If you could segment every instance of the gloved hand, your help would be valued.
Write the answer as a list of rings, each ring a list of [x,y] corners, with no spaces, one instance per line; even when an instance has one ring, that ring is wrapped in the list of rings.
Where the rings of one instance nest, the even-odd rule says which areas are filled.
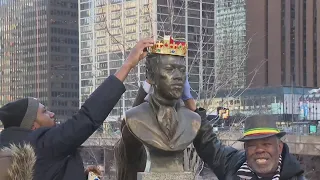
[[[142,85],[142,86],[144,90],[147,94],[145,98],[143,99],[146,101],[148,101],[149,97],[149,93],[153,92],[152,91],[151,89],[152,89],[151,85],[149,84],[148,80],[145,80]]]
[[[149,80],[145,80],[142,85],[143,88],[146,93],[149,94],[151,91],[151,86],[148,81]]]
[[[190,85],[188,81],[188,76],[186,76],[186,80],[184,84],[184,88],[183,93],[181,98],[184,102],[185,101],[189,99],[193,99],[193,98],[190,91],[191,87],[190,89]]]
[[[206,109],[199,107],[201,108],[197,108],[195,112],[199,114],[201,118],[202,122],[206,122],[207,120],[207,113]]]

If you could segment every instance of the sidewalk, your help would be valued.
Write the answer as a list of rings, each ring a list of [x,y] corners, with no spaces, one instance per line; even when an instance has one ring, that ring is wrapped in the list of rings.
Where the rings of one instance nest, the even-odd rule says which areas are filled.
[[[199,177],[195,180],[218,180],[218,178],[216,177]]]

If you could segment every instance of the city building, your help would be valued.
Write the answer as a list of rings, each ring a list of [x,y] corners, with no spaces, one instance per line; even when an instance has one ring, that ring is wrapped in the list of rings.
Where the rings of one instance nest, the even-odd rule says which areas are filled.
[[[268,0],[259,1],[253,0],[217,0],[215,3],[215,32],[214,36],[215,42],[215,72],[217,84],[227,82],[234,88],[240,88],[244,86],[257,87],[264,87],[268,86],[275,87],[283,86],[302,87],[319,87],[320,77],[318,63],[320,57],[317,52],[319,35],[318,37],[320,21],[319,14],[320,3],[316,0],[280,0],[276,1]],[[234,77],[235,82],[227,81],[230,77]]]
[[[189,0],[181,1],[174,1],[160,0],[156,1],[146,0],[136,0],[132,1],[122,0],[114,0],[110,1],[98,0],[79,0],[79,7],[80,45],[80,104],[82,104],[88,97],[105,79],[108,76],[115,73],[122,64],[128,54],[130,49],[134,46],[137,40],[154,35],[164,36],[166,34],[173,34],[174,38],[182,38],[188,41],[189,51],[185,61],[189,71],[189,82],[194,90],[196,96],[202,91],[208,89],[213,82],[214,72],[213,33],[214,5],[211,0],[205,0],[198,2]],[[131,107],[141,81],[145,80],[145,68],[143,62],[133,70],[125,82],[127,90],[123,97],[112,111],[109,119],[116,120],[121,117],[126,110]]]
[[[248,88],[239,90],[237,89],[230,93],[234,96],[227,96],[231,91],[226,90],[219,91],[215,97],[206,105],[204,101],[200,101],[201,107],[205,107],[210,114],[215,113],[218,107],[223,107],[228,108],[231,116],[248,116],[258,114],[265,114],[277,116],[279,121],[288,121],[293,122],[307,120],[320,120],[320,108],[318,111],[318,107],[320,107],[320,99],[319,90],[314,92],[312,88],[290,87],[280,86],[282,87],[272,87],[252,88]]]
[[[247,40],[252,39],[249,50],[249,56],[247,62],[247,71],[252,72],[263,61],[265,62],[257,74],[253,73],[247,76],[247,84],[254,74],[255,77],[252,82],[251,87],[275,86],[310,87],[319,87],[320,83],[319,63],[320,57],[318,53],[319,47],[320,37],[318,33],[320,29],[320,4],[319,0],[266,0],[262,1],[250,0],[246,1]]]
[[[217,78],[215,84],[220,84],[224,83],[231,86],[231,90],[221,94],[222,88],[212,100],[200,102],[205,103],[213,109],[226,103],[231,109],[231,113],[253,114],[262,111],[269,114],[288,114],[281,119],[291,119],[295,121],[302,120],[318,120],[318,94],[307,94],[308,89],[319,87],[320,80],[319,67],[318,62],[320,58],[317,52],[320,26],[320,3],[316,0],[266,0],[262,1],[250,0],[217,0],[215,3],[215,73]],[[239,84],[227,80],[234,76],[234,81],[241,80]],[[244,71],[245,80],[239,78]],[[243,57],[238,64],[237,57]],[[222,78],[219,71],[225,72],[224,73]],[[243,52],[241,47],[246,47]]]
[[[12,1],[4,0],[0,0],[0,106],[19,98],[28,97],[36,97],[52,111],[55,112],[57,120],[65,120],[78,110],[79,104],[79,63],[78,30],[78,4],[77,0],[56,1],[54,0],[18,0]]]
[[[215,66],[215,83],[217,87],[221,86],[223,90],[224,89],[235,89],[244,88],[246,84],[246,73],[247,49],[250,43],[247,42],[246,33],[246,8],[245,4],[246,0],[216,0],[214,6],[215,4],[215,14],[214,47],[215,56],[214,60]]]

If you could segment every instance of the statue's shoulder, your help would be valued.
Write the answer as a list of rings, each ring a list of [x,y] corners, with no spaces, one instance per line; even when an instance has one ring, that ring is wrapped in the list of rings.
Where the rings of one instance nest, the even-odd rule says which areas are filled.
[[[144,143],[146,143],[155,146],[153,142],[157,142],[159,144],[163,144],[162,139],[156,137],[161,137],[163,136],[162,132],[158,127],[158,125],[155,114],[154,114],[152,109],[150,105],[147,102],[132,108],[125,113],[125,120],[128,130],[138,139]]]
[[[155,116],[151,107],[148,102],[144,102],[138,106],[132,108],[125,112],[125,117],[126,123],[130,126],[134,124],[135,125],[142,123],[143,124],[153,124],[152,118],[153,120],[155,117]]]
[[[146,113],[151,111],[151,110],[150,106],[148,102],[145,102],[141,104],[132,108],[125,112],[126,119],[135,117],[139,116],[138,117],[142,114],[140,113]]]
[[[178,114],[182,120],[180,124],[185,127],[185,130],[190,132],[191,131],[193,135],[193,137],[195,137],[200,128],[201,124],[201,117],[198,113],[194,112],[184,106],[179,109]]]
[[[199,114],[193,111],[192,111],[189,109],[183,106],[183,107],[180,108],[178,112],[184,114],[189,117],[190,117],[190,119],[197,121],[201,121],[201,118]]]

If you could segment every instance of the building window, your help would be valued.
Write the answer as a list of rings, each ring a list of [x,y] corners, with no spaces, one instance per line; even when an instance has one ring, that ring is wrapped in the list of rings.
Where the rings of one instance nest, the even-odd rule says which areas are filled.
[[[285,32],[286,28],[285,23],[285,0],[281,0],[281,84],[284,85],[286,81],[285,82],[286,68],[286,56],[285,49],[286,45],[285,40]]]
[[[268,59],[268,0],[265,0],[265,59]]]
[[[296,83],[295,65],[295,22],[296,18],[295,17],[295,9],[296,9],[295,5],[295,1],[290,1],[290,63],[291,67],[290,70],[291,80],[290,84],[293,85],[297,84]]]
[[[317,77],[317,0],[313,0],[313,12],[314,16],[313,23],[313,85],[314,87],[318,87]]]
[[[307,86],[307,75],[306,58],[306,0],[303,0],[303,86]]]
[[[265,59],[268,60],[268,0],[265,0]],[[265,86],[268,86],[268,61],[266,61],[265,78]]]

